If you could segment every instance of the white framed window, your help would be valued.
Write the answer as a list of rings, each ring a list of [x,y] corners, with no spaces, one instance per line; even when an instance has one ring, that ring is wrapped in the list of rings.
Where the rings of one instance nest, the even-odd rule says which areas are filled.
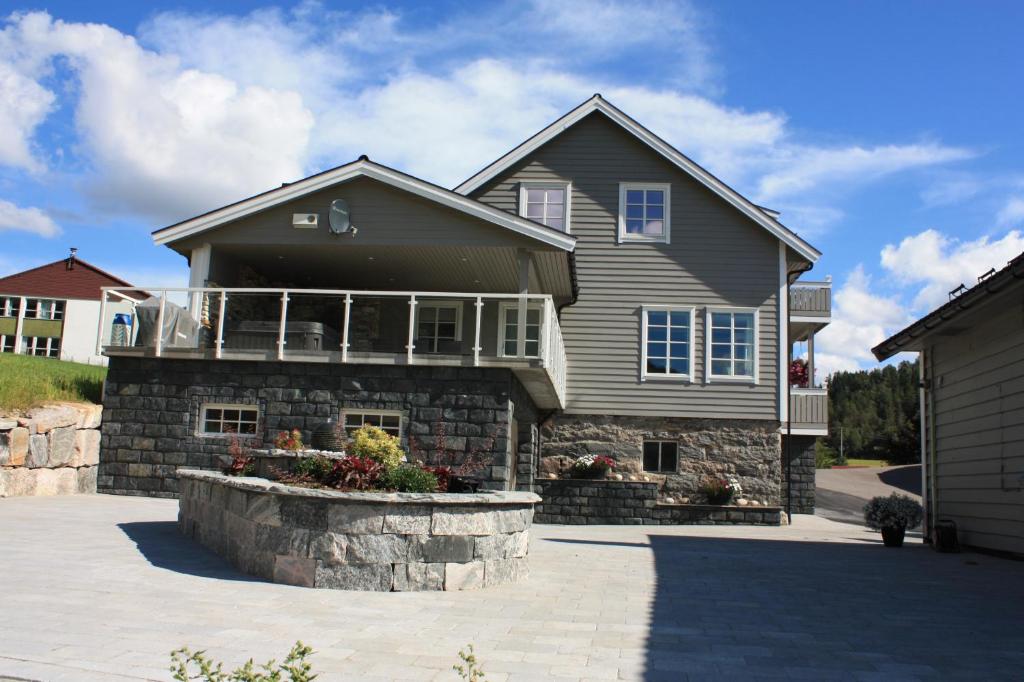
[[[458,301],[422,301],[417,304],[417,329],[416,350],[420,352],[433,353],[459,353],[458,345],[462,338],[462,303]]]
[[[642,325],[641,338],[642,342],[641,371],[641,379],[662,379],[691,380],[693,376],[694,354],[693,333],[695,309],[691,307],[652,305],[645,305],[641,307],[642,315]]]
[[[522,182],[520,186],[519,195],[519,211],[520,215],[534,221],[565,232],[570,232],[570,223],[571,183]]]
[[[366,425],[375,426],[380,428],[390,435],[402,438],[403,413],[398,411],[353,409],[346,408],[341,411],[341,422],[347,436],[351,436],[354,431]]]
[[[45,299],[26,299],[26,309],[25,318],[30,319],[57,320],[62,320],[63,316],[65,303],[63,300]]]
[[[61,339],[57,337],[35,337],[23,336],[21,350],[23,354],[55,358],[59,357],[60,349]]]
[[[0,297],[0,317],[18,317],[19,313],[21,298],[16,296],[10,297]]]
[[[257,405],[208,403],[202,405],[200,416],[200,434],[214,436],[234,434],[255,436],[258,432],[259,418],[259,409]]]
[[[643,443],[643,468],[645,472],[662,473],[676,473],[678,469],[678,443],[674,441],[646,440]]]
[[[707,337],[706,342],[706,376],[708,381],[735,381],[751,383],[758,383],[758,310],[750,308],[708,308],[706,322]]]
[[[620,183],[618,242],[639,241],[670,243],[670,185],[665,183]]]
[[[14,353],[14,344],[15,336],[9,335],[0,335],[0,352],[9,353]]]
[[[518,357],[518,332],[519,304],[514,302],[501,302],[499,306],[499,318],[498,353],[500,357]],[[539,357],[540,341],[542,330],[543,305],[539,303],[527,304],[525,357]]]

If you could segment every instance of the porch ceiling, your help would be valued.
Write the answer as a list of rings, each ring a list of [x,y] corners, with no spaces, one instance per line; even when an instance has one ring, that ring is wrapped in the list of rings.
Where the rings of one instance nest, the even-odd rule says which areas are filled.
[[[213,246],[212,260],[218,264],[211,272],[211,279],[227,278],[215,273],[235,271],[246,264],[271,280],[299,288],[377,289],[495,293],[516,292],[518,288],[517,250],[513,248],[469,246],[397,246],[340,244],[334,245],[243,245],[226,244]],[[531,253],[530,293],[550,293],[558,299],[572,296],[567,253],[556,251],[535,251]],[[216,281],[217,285],[230,286],[239,284],[232,281]]]

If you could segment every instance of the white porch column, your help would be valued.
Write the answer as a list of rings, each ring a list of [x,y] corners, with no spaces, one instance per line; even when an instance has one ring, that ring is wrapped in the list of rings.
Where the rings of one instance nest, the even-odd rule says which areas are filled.
[[[16,325],[16,329],[13,350],[14,354],[20,354],[22,351],[22,346],[23,324],[25,316],[27,301],[26,297],[20,297],[19,301],[19,310]]]
[[[518,263],[518,288],[520,296],[518,303],[517,328],[517,357],[526,357],[526,322],[528,311],[528,305],[526,295],[529,290],[530,252],[521,248],[517,253]]]
[[[189,288],[200,288],[205,287],[208,280],[211,261],[212,248],[209,243],[205,243],[200,246],[193,248],[190,257]],[[189,292],[188,309],[195,321],[199,321],[202,313],[202,294],[198,292]]]

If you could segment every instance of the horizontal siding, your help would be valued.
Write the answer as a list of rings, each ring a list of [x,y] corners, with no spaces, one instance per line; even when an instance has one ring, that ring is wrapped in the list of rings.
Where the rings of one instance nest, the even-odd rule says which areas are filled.
[[[953,335],[939,338],[931,349],[935,406],[936,480],[936,498],[939,518],[950,518],[956,522],[967,544],[1020,553],[1024,553],[1024,458],[1024,307],[1020,302],[1022,286],[1017,286],[1017,297],[991,302]]]
[[[505,175],[478,189],[473,196],[489,204],[515,214],[521,181],[572,181],[570,232],[577,237],[576,262],[580,293],[577,303],[562,310],[561,321],[568,362],[567,413],[778,419],[778,313],[779,253],[777,240],[689,176],[602,116],[594,113],[512,167]],[[705,384],[705,342],[704,309],[710,305],[759,308],[759,385]],[[645,304],[695,306],[695,382],[641,381],[641,306]],[[671,244],[616,244],[620,181],[671,183]]]

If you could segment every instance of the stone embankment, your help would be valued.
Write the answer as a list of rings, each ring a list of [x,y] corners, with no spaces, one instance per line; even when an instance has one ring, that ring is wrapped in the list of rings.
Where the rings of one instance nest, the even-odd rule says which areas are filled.
[[[34,408],[21,416],[0,416],[0,497],[59,495],[95,493],[99,455],[102,406],[82,403],[61,403]]]

